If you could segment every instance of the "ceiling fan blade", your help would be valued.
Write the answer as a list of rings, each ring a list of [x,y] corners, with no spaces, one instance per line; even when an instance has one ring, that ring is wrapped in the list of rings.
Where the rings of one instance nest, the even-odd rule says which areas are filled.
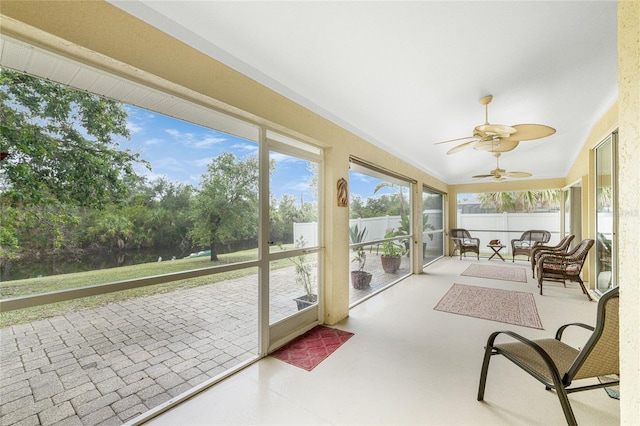
[[[507,141],[523,141],[534,140],[546,137],[553,135],[556,131],[555,129],[549,126],[538,124],[519,124],[512,127],[517,131],[515,133],[511,133],[508,137],[501,139]]]
[[[454,154],[463,150],[471,146],[477,142],[477,139],[470,141],[457,146],[447,151],[447,155],[449,155]]]
[[[466,137],[458,138],[435,143],[435,145],[448,143],[458,141],[470,139],[478,139],[478,137],[474,136],[468,136]]]
[[[495,175],[491,174],[486,174],[482,175],[475,175],[471,177],[473,178],[482,178],[495,177]]]
[[[516,129],[513,127],[504,125],[496,124],[488,124],[478,125],[480,126],[475,127],[475,133],[485,133],[491,135],[509,135],[516,132]]]
[[[514,178],[521,178],[528,177],[532,176],[532,174],[527,172],[515,171],[513,172],[509,172],[505,173],[506,176]]]
[[[505,141],[505,139],[496,137],[494,140],[481,141],[474,145],[474,149],[482,151],[491,152],[506,152],[510,151],[514,149],[518,146],[519,142],[515,141]]]

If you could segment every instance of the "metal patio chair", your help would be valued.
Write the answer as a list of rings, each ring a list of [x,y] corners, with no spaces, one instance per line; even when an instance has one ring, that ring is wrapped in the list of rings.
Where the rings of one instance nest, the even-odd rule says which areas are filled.
[[[554,389],[558,397],[568,425],[578,425],[568,398],[569,393],[617,385],[619,381],[596,383],[598,377],[609,375],[619,375],[619,366],[618,307],[619,301],[618,286],[604,294],[598,302],[596,323],[595,327],[580,323],[572,323],[561,326],[556,333],[555,339],[530,340],[516,333],[509,331],[500,331],[492,333],[488,338],[483,361],[477,399],[481,402],[484,398],[489,363],[492,355],[502,355],[544,384],[547,390]],[[568,326],[579,326],[593,332],[582,349],[576,349],[560,341],[563,333]],[[494,343],[498,335],[507,335],[516,340],[503,343]],[[593,384],[584,384],[578,387],[570,387],[575,380],[593,379]]]

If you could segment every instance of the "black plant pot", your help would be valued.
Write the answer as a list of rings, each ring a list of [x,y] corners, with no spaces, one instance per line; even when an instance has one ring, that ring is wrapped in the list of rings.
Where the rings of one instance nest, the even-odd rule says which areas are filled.
[[[381,259],[382,266],[385,273],[389,273],[390,274],[397,272],[401,264],[401,259],[398,255],[398,257],[388,257],[383,255],[380,259]]]
[[[364,289],[368,288],[372,279],[372,274],[364,271],[351,271],[351,278],[352,286],[356,289]]]
[[[299,311],[313,305],[317,302],[317,295],[315,294],[312,294],[308,295],[304,295],[294,299],[297,303],[297,307]]]

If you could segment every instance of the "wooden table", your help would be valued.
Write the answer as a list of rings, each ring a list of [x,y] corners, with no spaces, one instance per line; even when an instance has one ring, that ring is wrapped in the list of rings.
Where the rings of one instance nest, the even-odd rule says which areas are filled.
[[[505,259],[501,256],[500,251],[502,249],[507,246],[500,244],[490,244],[486,246],[492,249],[494,253],[490,256],[488,260],[490,260],[495,256],[497,255],[499,258],[503,260],[504,263]]]

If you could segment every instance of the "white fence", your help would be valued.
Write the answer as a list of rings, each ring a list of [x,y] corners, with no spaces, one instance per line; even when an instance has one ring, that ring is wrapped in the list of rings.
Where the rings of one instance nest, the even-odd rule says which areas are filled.
[[[507,254],[511,251],[510,240],[520,237],[523,231],[537,229],[551,231],[551,238],[549,244],[554,245],[560,241],[560,212],[528,213],[509,213],[463,214],[458,210],[457,217],[458,227],[469,230],[474,237],[479,237],[482,249],[493,239],[499,239],[506,247]],[[352,219],[348,222],[350,227],[358,225],[359,230],[367,228],[366,242],[383,239],[390,229],[397,229],[400,225],[401,216],[382,216],[384,217],[362,218]],[[294,240],[303,237],[307,247],[318,246],[318,222],[294,223]],[[612,231],[610,227],[613,222],[611,213],[598,213],[598,219],[601,231],[610,239]],[[428,210],[423,213],[430,215],[428,222],[437,229],[441,229],[443,223],[442,210]],[[434,236],[433,244],[438,244],[442,234]],[[431,242],[425,235],[424,242]]]
[[[370,242],[383,239],[391,230],[397,230],[401,224],[401,216],[383,216],[379,217],[350,219],[349,224],[350,228],[357,225],[359,230],[366,229],[367,233],[363,242]],[[318,222],[310,222],[306,223],[293,223],[294,241],[297,241],[302,236],[307,247],[318,246]],[[443,221],[441,210],[427,210],[423,213],[428,214],[428,223],[432,224],[436,230],[441,229]]]
[[[530,213],[505,213],[469,214],[463,214],[458,211],[457,223],[459,228],[463,228],[469,230],[472,236],[480,239],[481,249],[487,245],[491,239],[499,239],[505,247],[507,253],[511,253],[511,240],[519,238],[524,231],[531,230],[548,230],[551,234],[551,238],[548,244],[555,245],[560,241],[560,212]]]

